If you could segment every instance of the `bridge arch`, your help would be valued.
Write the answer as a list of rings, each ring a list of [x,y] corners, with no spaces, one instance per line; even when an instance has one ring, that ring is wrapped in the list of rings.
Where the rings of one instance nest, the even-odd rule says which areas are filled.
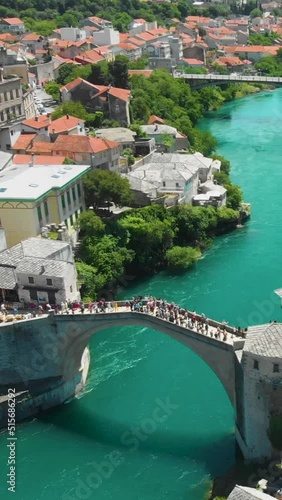
[[[64,343],[66,347],[62,350],[61,375],[65,380],[69,380],[73,375],[79,371],[83,353],[90,341],[91,337],[101,330],[123,326],[129,326],[136,325],[149,328],[160,331],[188,347],[200,357],[211,369],[216,375],[225,389],[233,406],[235,406],[235,355],[233,345],[228,344],[218,340],[172,323],[148,314],[128,311],[108,314],[90,314],[70,316],[66,315],[56,316],[53,317],[59,337]]]

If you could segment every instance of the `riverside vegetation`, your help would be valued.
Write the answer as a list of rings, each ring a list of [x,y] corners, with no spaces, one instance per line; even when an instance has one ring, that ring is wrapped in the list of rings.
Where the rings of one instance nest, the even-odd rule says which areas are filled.
[[[213,153],[218,142],[209,132],[201,131],[195,127],[196,122],[214,105],[233,98],[237,90],[235,86],[229,85],[224,90],[208,88],[195,92],[182,80],[175,79],[164,70],[154,71],[149,78],[140,75],[128,78],[128,60],[120,55],[113,63],[105,63],[78,68],[67,64],[60,70],[58,82],[50,84],[59,86],[79,76],[97,84],[103,85],[112,82],[116,87],[127,88],[131,87],[133,98],[131,103],[132,129],[136,131],[137,136],[142,134],[140,124],[146,123],[151,113],[161,116],[168,123],[187,135],[191,146],[189,152],[198,151],[221,161],[221,171],[215,174],[215,180],[227,189],[227,206],[218,209],[213,207],[193,207],[189,205],[175,206],[168,210],[161,206],[157,205],[125,211],[118,220],[110,218],[102,219],[94,212],[106,202],[112,202],[118,205],[133,206],[133,200],[128,180],[116,173],[97,170],[89,173],[84,179],[84,187],[87,207],[94,207],[80,216],[78,223],[81,241],[77,255],[77,268],[83,297],[91,299],[105,295],[107,291],[114,290],[119,279],[126,274],[137,277],[148,275],[164,269],[178,270],[187,268],[199,258],[201,251],[211,242],[213,237],[236,226],[239,216],[239,208],[242,201],[242,193],[239,187],[232,184],[230,177],[230,162],[222,157]],[[102,113],[89,114],[80,103],[66,102],[55,111],[55,118],[67,113],[86,119],[95,126],[117,126],[118,124],[104,119]]]

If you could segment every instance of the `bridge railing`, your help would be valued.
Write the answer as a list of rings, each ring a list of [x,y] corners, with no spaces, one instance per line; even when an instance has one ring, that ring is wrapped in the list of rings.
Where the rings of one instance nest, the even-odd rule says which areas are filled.
[[[268,83],[282,83],[282,77],[276,77],[256,75],[251,76],[249,75],[230,75],[208,74],[191,74],[183,72],[177,71],[172,75],[176,78],[184,78],[188,80],[197,80],[204,81],[202,80],[211,81],[220,81],[243,82],[247,82]]]
[[[209,325],[216,328],[225,329],[229,333],[237,336],[241,338],[245,336],[243,329],[237,330],[239,329],[229,325],[224,321],[220,322],[216,320],[209,318],[205,317],[205,321],[207,321]],[[189,319],[196,317],[196,321],[201,321],[203,317],[202,315],[188,310],[184,307],[179,306],[180,310],[187,311]],[[128,310],[131,310],[130,305],[131,300],[126,300],[122,301],[116,301],[113,303],[117,304],[117,307],[128,307]],[[144,305],[151,301],[146,299],[143,299],[138,302]],[[160,301],[156,300],[156,305],[159,305]],[[112,312],[119,312],[118,310]]]

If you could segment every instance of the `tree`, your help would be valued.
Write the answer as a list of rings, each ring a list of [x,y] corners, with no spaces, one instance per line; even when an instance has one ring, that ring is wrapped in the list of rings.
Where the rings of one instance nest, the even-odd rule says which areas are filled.
[[[91,72],[87,80],[91,83],[98,85],[108,85],[109,83],[109,74],[108,67],[107,63],[102,62],[104,63],[100,63],[91,65]]]
[[[72,165],[76,164],[76,162],[70,158],[68,157],[66,157],[63,162],[64,165]]]
[[[240,187],[236,185],[230,184],[227,186],[225,186],[227,190],[227,207],[232,209],[234,210],[238,210],[242,202],[242,191]]]
[[[128,165],[129,166],[133,165],[135,162],[135,158],[133,153],[131,149],[129,148],[125,148],[122,153],[122,156],[127,159]]]
[[[47,94],[51,95],[54,100],[59,101],[60,99],[60,89],[61,85],[57,83],[53,82],[48,82],[50,83],[46,83],[44,88]]]
[[[122,88],[127,89],[129,88],[129,83],[128,62],[128,58],[124,56],[120,55],[116,56],[115,61],[109,63],[109,70],[111,78],[111,82],[114,87]]]
[[[52,120],[55,120],[63,116],[69,115],[72,116],[79,118],[86,121],[88,116],[88,114],[82,103],[78,102],[71,101],[67,101],[63,103],[51,114]]]
[[[220,171],[228,176],[230,174],[231,166],[230,161],[223,157],[223,156],[216,154],[214,154],[211,156],[213,160],[219,160],[221,163]]]
[[[118,205],[122,206],[130,205],[133,200],[133,196],[131,192],[129,181],[125,178],[114,172],[99,170],[92,171],[84,177],[84,187],[86,203],[88,206],[92,206],[96,209],[102,206],[107,202],[112,202]]]
[[[173,148],[173,145],[174,147],[176,141],[175,141],[174,137],[170,134],[166,132],[162,134],[160,140],[161,140],[161,144],[165,145],[169,153]]]
[[[105,225],[100,217],[99,217],[92,211],[88,210],[80,214],[75,227],[79,230],[80,237],[100,237],[105,234]]]
[[[146,138],[147,136],[146,132],[142,130],[141,126],[138,124],[136,123],[129,126],[130,130],[136,133],[136,137],[137,139],[142,138]]]
[[[74,69],[75,65],[72,63],[66,63],[62,65],[61,65],[58,73],[59,75],[56,81],[58,84],[63,85],[66,83],[68,78],[72,73]]]
[[[200,257],[201,253],[198,249],[190,247],[185,247],[176,246],[166,251],[166,259],[168,266],[173,269],[186,269],[196,262],[199,257]]]
[[[258,8],[253,9],[250,13],[250,16],[252,19],[257,17],[261,17],[263,15],[262,11]]]

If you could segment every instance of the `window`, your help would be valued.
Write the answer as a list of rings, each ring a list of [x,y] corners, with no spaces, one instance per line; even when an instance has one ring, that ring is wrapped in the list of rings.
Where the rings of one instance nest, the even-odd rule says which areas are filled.
[[[37,206],[37,213],[39,222],[43,221],[42,220],[42,213],[40,205],[38,208]]]
[[[78,198],[81,198],[81,189],[80,184],[77,184],[77,190]]]
[[[72,187],[72,193],[73,201],[76,201],[76,192],[75,187]]]
[[[52,279],[46,279],[47,285],[52,286]]]
[[[67,191],[67,201],[68,205],[71,205],[71,200],[70,191]]]
[[[258,370],[259,368],[259,364],[257,360],[254,360],[253,367],[253,369]]]
[[[14,133],[14,131],[13,130],[10,131],[11,135],[12,137]]]
[[[65,210],[66,206],[65,203],[65,199],[64,194],[62,195],[61,196],[62,209]]]
[[[78,212],[76,209],[75,214],[75,220],[79,219],[78,218]]]
[[[11,149],[11,145],[10,144],[6,144],[6,149],[9,150]]]
[[[28,277],[28,280],[29,284],[34,284],[34,278],[32,277]]]
[[[4,92],[4,97],[5,101],[8,101],[8,93],[6,92]]]
[[[33,300],[37,301],[38,297],[37,296],[37,291],[33,289],[31,289],[29,293],[30,293],[30,299]]]
[[[48,206],[48,202],[46,200],[44,203],[44,213],[46,218],[48,218],[49,214]]]
[[[71,285],[70,287],[70,293],[74,292],[73,291],[73,287]]]
[[[273,373],[279,373],[279,364],[275,363],[273,365]]]
[[[73,221],[73,217],[71,214],[70,219],[70,224],[72,227],[74,222]]]
[[[164,180],[162,184],[164,188],[166,185],[165,181]]]
[[[177,181],[176,186],[176,188],[179,188],[179,183]]]

